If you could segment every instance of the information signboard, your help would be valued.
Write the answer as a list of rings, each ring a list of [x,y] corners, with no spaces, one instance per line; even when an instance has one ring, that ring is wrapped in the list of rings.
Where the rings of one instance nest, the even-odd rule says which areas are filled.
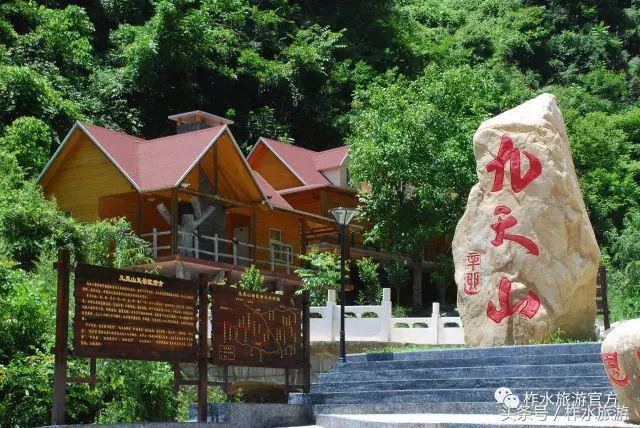
[[[305,363],[305,339],[303,335],[303,296],[283,295],[257,292],[228,287],[214,286],[212,293],[212,344],[211,359],[214,365],[255,366],[285,368],[303,367]]]
[[[80,264],[75,269],[76,278],[74,291],[75,303],[75,314],[73,322],[73,355],[80,357],[133,359],[178,362],[195,362],[198,357],[196,333],[198,288],[193,281]]]

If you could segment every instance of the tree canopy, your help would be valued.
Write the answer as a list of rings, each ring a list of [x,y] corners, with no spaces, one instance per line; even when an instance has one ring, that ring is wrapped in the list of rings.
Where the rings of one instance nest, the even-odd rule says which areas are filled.
[[[633,0],[586,1],[534,0],[339,0],[330,2],[271,0],[5,0],[0,3],[0,306],[0,420],[14,426],[44,425],[48,420],[50,404],[53,289],[52,253],[58,245],[72,248],[92,263],[108,263],[106,241],[117,240],[116,265],[148,259],[149,251],[121,219],[87,226],[73,221],[44,198],[34,179],[77,119],[148,138],[172,133],[167,115],[199,109],[234,119],[233,133],[245,151],[261,136],[280,139],[311,149],[326,149],[350,143],[352,180],[368,182],[371,191],[362,194],[361,216],[372,223],[366,238],[410,255],[426,240],[451,234],[464,209],[467,195],[476,179],[471,138],[481,121],[540,93],[554,93],[564,116],[580,185],[606,264],[611,270],[611,299],[615,319],[640,316],[637,243],[640,232],[640,2]],[[177,415],[176,398],[171,392],[172,373],[168,365],[109,362],[100,367],[106,385],[93,391],[82,385],[71,386],[71,422],[165,420]],[[306,269],[297,270],[319,304],[326,296],[326,287],[334,287],[339,278],[335,253],[311,253]],[[398,284],[407,282],[404,260],[395,267]],[[88,368],[77,365],[70,369],[81,374]],[[153,407],[140,405],[142,395]]]

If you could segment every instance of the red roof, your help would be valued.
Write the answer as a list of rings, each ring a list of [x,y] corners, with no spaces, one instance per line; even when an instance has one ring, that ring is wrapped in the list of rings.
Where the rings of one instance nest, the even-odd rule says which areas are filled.
[[[272,204],[279,207],[289,209],[293,209],[289,203],[256,171],[253,172],[262,191]]]
[[[80,122],[80,125],[103,150],[129,179],[142,191],[175,187],[212,144],[222,133],[226,126],[219,126],[192,132],[154,139],[146,140],[97,126]]]
[[[305,186],[329,185],[333,184],[320,172],[340,167],[348,152],[349,146],[344,146],[329,150],[318,152],[273,140],[261,138],[258,144],[262,143],[269,147],[274,154],[281,159],[284,164],[302,181]]]
[[[335,169],[340,167],[348,154],[349,150],[349,146],[342,146],[333,149],[317,152],[314,159],[315,167],[320,171]]]

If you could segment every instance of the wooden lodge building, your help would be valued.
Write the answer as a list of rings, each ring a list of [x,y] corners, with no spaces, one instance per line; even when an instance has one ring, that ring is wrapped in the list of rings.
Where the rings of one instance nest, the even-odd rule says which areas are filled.
[[[229,127],[232,121],[201,111],[168,116],[176,123],[177,135],[147,140],[82,122],[76,122],[38,179],[47,196],[55,196],[59,208],[78,220],[89,222],[112,217],[125,217],[137,234],[150,242],[156,262],[163,274],[182,277],[195,276],[201,272],[215,273],[224,270],[234,282],[248,265],[255,264],[265,277],[267,286],[274,288],[300,284],[294,269],[300,265],[299,256],[315,245],[321,248],[338,248],[338,230],[328,210],[337,206],[355,207],[357,203],[356,190],[349,185],[348,160],[349,148],[345,146],[317,152],[261,137],[247,158],[243,156]],[[362,225],[354,224],[349,229],[347,251],[350,258],[369,256],[380,261],[391,259],[392,255],[362,246]]]

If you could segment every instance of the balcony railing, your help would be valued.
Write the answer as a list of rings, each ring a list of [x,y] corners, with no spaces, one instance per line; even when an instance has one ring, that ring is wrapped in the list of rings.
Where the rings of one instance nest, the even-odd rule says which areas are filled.
[[[179,236],[177,250],[177,255],[218,262],[228,263],[237,266],[247,266],[252,263],[261,268],[265,268],[275,272],[277,268],[281,268],[289,275],[299,264],[299,254],[293,252],[291,246],[285,243],[272,241],[270,248],[240,241],[236,238],[228,239],[220,237],[216,234],[212,236],[179,231]],[[173,256],[171,245],[166,245],[164,241],[170,240],[171,231],[160,231],[155,228],[151,232],[139,235],[150,242],[154,258],[158,258],[159,254],[164,253]],[[245,247],[250,256],[243,255]],[[202,245],[209,242],[212,246]],[[298,263],[294,262],[298,257]]]

